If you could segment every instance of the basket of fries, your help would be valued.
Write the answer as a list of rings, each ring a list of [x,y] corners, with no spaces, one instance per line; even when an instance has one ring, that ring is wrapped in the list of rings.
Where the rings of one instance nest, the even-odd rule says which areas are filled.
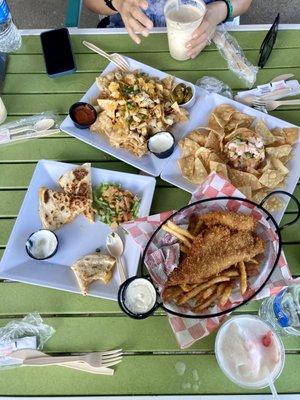
[[[223,196],[223,197],[203,199],[190,204],[175,212],[157,228],[151,237],[143,253],[142,260],[142,276],[148,278],[153,284],[157,292],[158,298],[156,306],[153,310],[160,307],[169,313],[180,317],[197,318],[210,318],[226,314],[245,304],[255,297],[264,287],[270,278],[276,267],[281,254],[282,245],[281,230],[296,222],[300,216],[300,204],[294,196],[284,191],[276,191],[265,197],[259,204],[244,198]],[[291,221],[279,227],[274,218],[264,207],[264,203],[272,196],[277,194],[286,195],[295,201],[298,211],[296,217]]]

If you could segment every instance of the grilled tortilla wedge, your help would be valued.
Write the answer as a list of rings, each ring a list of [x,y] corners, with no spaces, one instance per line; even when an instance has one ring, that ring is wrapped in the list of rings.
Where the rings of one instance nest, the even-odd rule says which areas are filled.
[[[113,270],[116,263],[116,259],[111,256],[97,252],[88,255],[76,261],[71,267],[77,279],[82,294],[86,295],[89,287],[91,283],[97,280],[101,280],[105,285],[109,282],[112,276]]]
[[[65,193],[71,196],[76,196],[81,197],[86,199],[86,208],[82,211],[86,218],[92,222],[94,222],[94,212],[92,208],[92,195],[91,172],[91,163],[86,163],[84,164],[64,173],[59,179],[58,182],[61,187]]]
[[[63,192],[59,192],[54,190],[41,187],[39,191],[39,214],[42,222],[43,228],[51,230],[55,230],[59,229],[63,225],[72,222],[77,216],[85,211],[89,205],[87,198],[76,196],[71,196]]]

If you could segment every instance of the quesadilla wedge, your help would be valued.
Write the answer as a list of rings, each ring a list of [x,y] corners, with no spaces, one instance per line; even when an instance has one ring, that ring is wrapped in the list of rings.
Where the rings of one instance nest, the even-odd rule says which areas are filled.
[[[86,207],[82,212],[89,221],[94,222],[94,212],[92,206],[93,199],[92,198],[91,172],[91,163],[86,163],[77,167],[72,170],[68,171],[61,176],[58,181],[59,184],[66,194],[71,196],[75,196],[82,197],[86,199]]]
[[[83,197],[75,196],[71,196],[63,192],[59,192],[54,190],[41,187],[39,191],[39,213],[42,223],[44,229],[55,230],[59,229],[63,225],[72,222],[75,218],[77,216],[85,211],[89,205],[87,199]]]
[[[114,267],[116,263],[116,259],[111,256],[97,252],[88,255],[76,261],[71,267],[77,279],[82,294],[87,295],[88,289],[91,283],[95,281],[100,280],[105,284],[109,282],[112,276]]]

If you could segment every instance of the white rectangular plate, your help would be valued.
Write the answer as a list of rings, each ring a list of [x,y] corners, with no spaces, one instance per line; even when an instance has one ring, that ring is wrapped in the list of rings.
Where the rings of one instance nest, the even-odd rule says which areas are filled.
[[[59,247],[57,252],[52,258],[42,261],[32,259],[27,254],[25,248],[25,241],[31,233],[42,228],[38,210],[39,205],[38,192],[41,186],[54,189],[59,189],[57,182],[60,176],[65,172],[72,169],[75,165],[45,160],[41,160],[37,165],[9,240],[0,264],[0,274],[1,278],[19,281],[31,284],[80,293],[76,279],[70,267],[78,259],[96,250],[96,248],[105,249],[106,238],[110,230],[109,226],[99,221],[91,223],[82,216],[78,216],[72,223],[65,225],[56,231],[59,241]],[[145,216],[149,214],[155,186],[155,179],[151,177],[100,169],[92,168],[92,185],[96,186],[102,183],[120,183],[124,189],[129,189],[141,199],[139,216]],[[128,277],[136,274],[141,251],[129,235],[123,235],[125,249],[123,257]],[[99,280],[90,286],[89,295],[116,300],[118,289],[120,283],[117,269],[116,267],[111,281],[105,286]]]
[[[208,117],[214,108],[222,104],[230,104],[235,108],[242,112],[263,120],[270,129],[277,127],[293,127],[294,125],[261,112],[235,101],[219,95],[201,92],[198,97],[193,107],[193,114],[189,125],[190,131],[200,126],[208,126]],[[178,163],[181,151],[178,144],[173,154],[165,165],[161,174],[161,178],[166,181],[188,192],[193,193],[197,186],[183,177],[179,168]],[[287,164],[287,168],[291,171],[286,179],[283,190],[293,193],[300,176],[300,170],[299,166],[300,158],[300,140],[298,139],[297,143],[293,145],[292,158]],[[283,208],[280,212],[274,214],[276,221],[280,222],[282,218],[289,199],[285,198],[286,201],[284,210]]]
[[[79,129],[75,127],[69,115],[63,122],[59,128],[69,134],[123,161],[134,166],[139,169],[146,172],[151,175],[155,176],[159,176],[167,159],[160,159],[149,153],[140,158],[123,149],[118,149],[111,146],[104,134],[102,135],[93,133],[88,129]],[[170,75],[127,57],[125,57],[130,66],[131,71],[137,69],[148,74],[153,77],[157,77],[161,79],[165,78]],[[190,120],[185,123],[179,123],[174,125],[170,130],[178,141],[190,128]],[[91,102],[99,96],[99,90],[97,84],[94,83],[80,101]],[[110,63],[101,75],[105,75],[110,72],[116,69],[116,66],[112,63]],[[189,120],[193,119],[193,115],[195,112],[194,107]],[[178,78],[177,77],[175,82],[186,82]],[[199,88],[198,93],[202,91]]]

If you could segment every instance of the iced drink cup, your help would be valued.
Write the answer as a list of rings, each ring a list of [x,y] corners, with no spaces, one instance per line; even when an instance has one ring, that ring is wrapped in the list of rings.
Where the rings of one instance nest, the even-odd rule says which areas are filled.
[[[215,345],[215,352],[218,363],[223,372],[231,381],[244,388],[260,389],[269,386],[268,374],[274,382],[281,373],[284,365],[285,357],[284,347],[280,339],[267,323],[254,316],[245,315],[231,318],[221,327],[217,335]]]
[[[166,20],[169,50],[172,57],[177,60],[186,60],[190,58],[187,54],[188,49],[186,47],[187,42],[192,39],[192,34],[202,21],[206,11],[205,3],[201,0],[191,0],[183,3],[181,0],[168,0],[164,8],[164,12]]]

